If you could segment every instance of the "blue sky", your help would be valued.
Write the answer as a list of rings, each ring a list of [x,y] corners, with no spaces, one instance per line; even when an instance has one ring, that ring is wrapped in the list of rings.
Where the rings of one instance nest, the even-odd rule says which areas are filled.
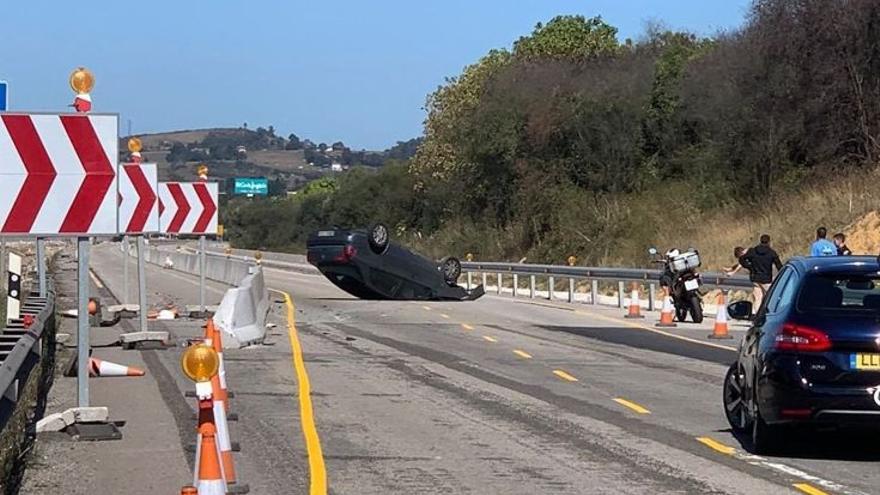
[[[0,78],[10,82],[10,109],[60,111],[73,100],[66,81],[70,70],[81,64],[95,71],[98,83],[93,93],[95,111],[118,112],[122,117],[121,133],[125,134],[129,118],[135,133],[218,126],[274,126],[279,134],[294,132],[317,142],[341,140],[355,148],[380,149],[421,134],[425,96],[492,48],[509,47],[516,38],[531,31],[535,24],[559,14],[600,15],[620,30],[620,39],[639,36],[647,21],[661,21],[671,27],[707,34],[741,25],[749,0],[444,0],[358,0],[316,1],[151,0],[146,2],[94,1],[71,4],[35,0],[28,2],[6,2],[0,11],[3,33],[0,51]]]

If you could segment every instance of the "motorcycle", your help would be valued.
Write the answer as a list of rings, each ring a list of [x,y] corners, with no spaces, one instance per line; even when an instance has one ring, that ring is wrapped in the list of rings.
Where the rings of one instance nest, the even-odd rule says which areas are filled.
[[[694,323],[702,323],[703,317],[702,296],[700,289],[703,284],[700,274],[696,270],[701,264],[698,252],[693,249],[681,254],[677,249],[673,249],[660,259],[655,259],[654,263],[662,263],[664,267],[664,276],[669,280],[670,292],[675,310],[676,319],[681,322],[686,321],[689,312]],[[649,253],[656,258],[659,252],[654,248],[650,248]]]

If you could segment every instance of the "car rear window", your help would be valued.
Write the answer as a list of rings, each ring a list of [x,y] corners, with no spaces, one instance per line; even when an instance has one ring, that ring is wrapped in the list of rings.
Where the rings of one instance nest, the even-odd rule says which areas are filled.
[[[798,296],[797,309],[803,312],[875,312],[880,311],[880,276],[875,276],[860,274],[831,274],[827,275],[814,275],[805,279],[803,286]]]

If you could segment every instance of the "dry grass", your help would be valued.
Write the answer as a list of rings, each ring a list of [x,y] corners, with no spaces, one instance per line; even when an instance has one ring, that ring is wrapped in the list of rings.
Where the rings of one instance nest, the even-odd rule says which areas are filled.
[[[772,244],[784,260],[789,257],[806,254],[819,226],[825,226],[831,235],[839,230],[848,234],[850,246],[856,254],[876,254],[880,248],[880,218],[876,210],[880,204],[880,190],[876,185],[880,176],[880,169],[874,169],[816,179],[791,191],[772,196],[756,204],[722,208],[695,215],[684,230],[661,229],[661,246],[695,246],[701,251],[706,269],[719,269],[733,264],[733,247],[738,246],[751,246],[756,244],[760,235],[767,232],[772,238]]]

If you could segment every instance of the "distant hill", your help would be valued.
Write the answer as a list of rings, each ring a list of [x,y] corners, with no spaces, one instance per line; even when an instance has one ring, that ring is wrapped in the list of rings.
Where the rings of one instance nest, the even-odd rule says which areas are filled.
[[[143,145],[146,150],[151,150],[168,149],[175,142],[185,144],[194,144],[203,141],[209,133],[219,131],[226,130],[219,128],[214,128],[210,129],[182,130],[151,134],[142,134],[137,136],[141,139]]]
[[[160,180],[192,180],[198,165],[204,163],[208,165],[211,177],[223,181],[233,177],[256,176],[266,177],[276,185],[275,191],[293,190],[310,181],[325,175],[343,172],[353,166],[380,167],[390,160],[408,160],[415,152],[422,138],[397,143],[386,151],[351,150],[341,141],[317,144],[292,134],[287,137],[277,136],[273,127],[266,128],[221,128],[193,129],[138,135],[143,145],[142,155],[145,162],[158,163]],[[121,161],[127,158],[127,136],[120,139]]]

